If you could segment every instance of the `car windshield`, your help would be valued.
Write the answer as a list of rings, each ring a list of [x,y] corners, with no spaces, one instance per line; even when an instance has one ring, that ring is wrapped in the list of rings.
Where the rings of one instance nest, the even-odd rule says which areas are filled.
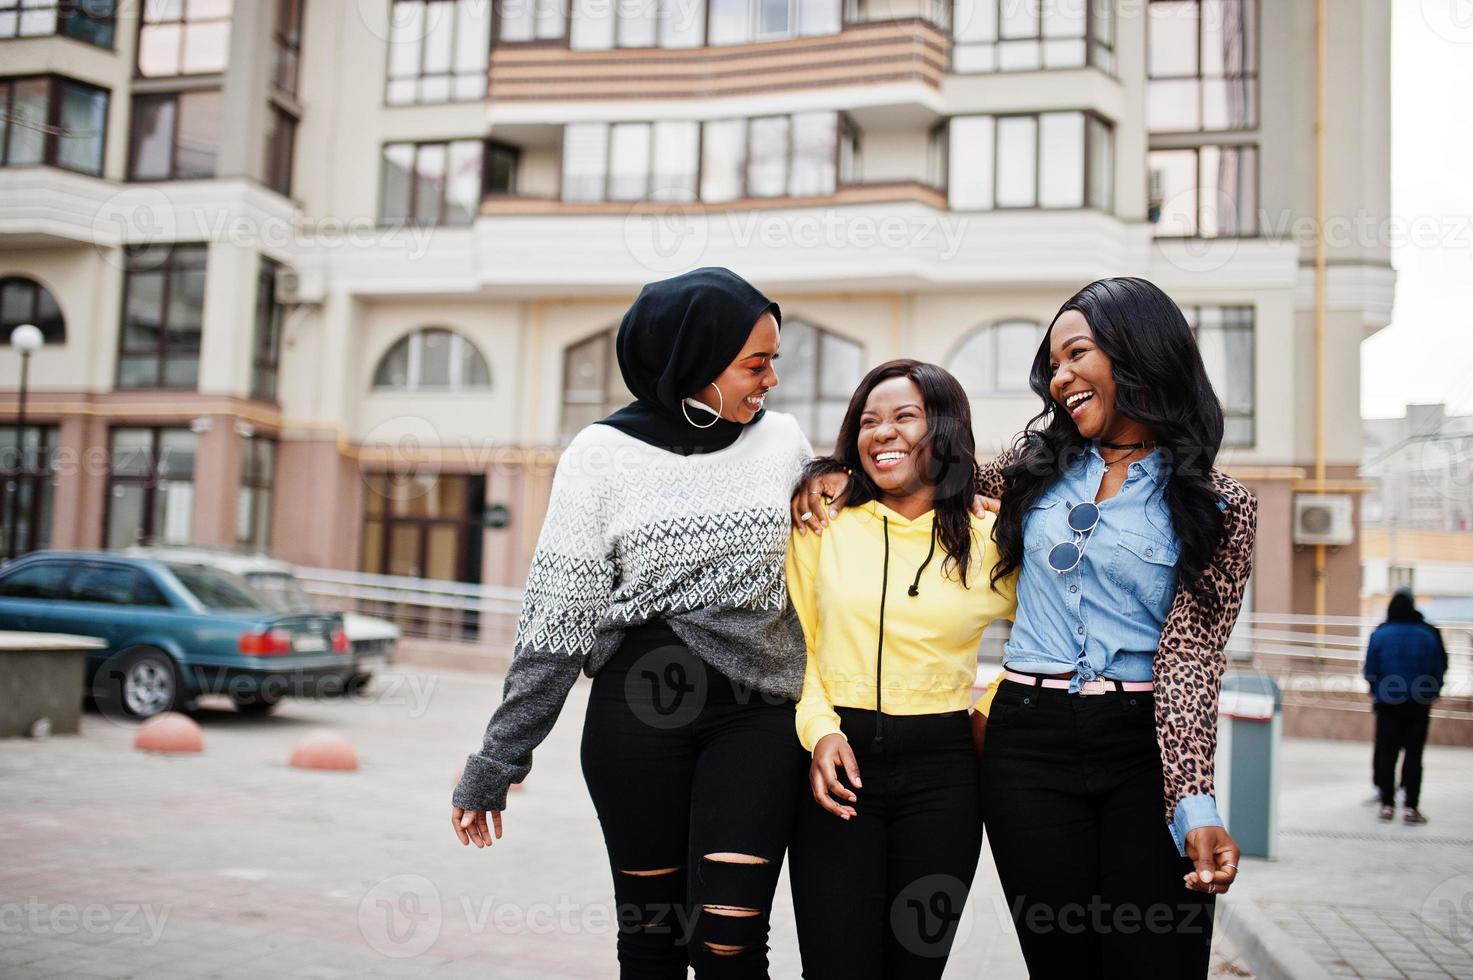
[[[269,606],[280,611],[300,610],[313,608],[313,603],[297,578],[291,574],[274,572],[249,573],[244,577],[254,593]]]
[[[252,590],[245,580],[231,573],[199,565],[169,563],[168,567],[184,587],[207,609],[238,609],[261,610],[269,608]]]

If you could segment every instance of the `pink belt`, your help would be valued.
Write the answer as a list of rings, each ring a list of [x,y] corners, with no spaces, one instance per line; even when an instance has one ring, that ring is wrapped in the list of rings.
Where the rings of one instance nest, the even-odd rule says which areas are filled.
[[[1099,678],[1082,682],[1078,695],[1093,695],[1109,693],[1113,691],[1153,691],[1154,685],[1152,681],[1141,682],[1121,681],[1110,679]],[[1004,674],[1005,679],[1029,686],[1040,686],[1045,688],[1066,689],[1071,685],[1071,678],[1041,678],[1005,669]]]

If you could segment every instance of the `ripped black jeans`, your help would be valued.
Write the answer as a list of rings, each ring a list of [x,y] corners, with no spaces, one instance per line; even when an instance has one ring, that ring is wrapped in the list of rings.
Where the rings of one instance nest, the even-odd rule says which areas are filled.
[[[618,927],[617,949],[621,980],[669,980],[684,978],[692,965],[699,979],[768,977],[768,917],[793,823],[806,757],[795,734],[795,703],[735,683],[690,652],[662,625],[631,631],[612,660],[595,677],[584,726],[581,753],[584,776],[599,817],[612,868]]]

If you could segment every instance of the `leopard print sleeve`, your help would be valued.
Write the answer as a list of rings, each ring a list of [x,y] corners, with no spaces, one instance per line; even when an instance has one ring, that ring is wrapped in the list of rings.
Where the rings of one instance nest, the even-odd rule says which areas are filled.
[[[988,461],[978,464],[977,471],[976,494],[996,498],[1002,497],[1004,485],[1003,469],[1014,461],[1017,451],[1010,447]]]
[[[1190,795],[1213,795],[1218,701],[1225,664],[1225,645],[1238,616],[1252,564],[1257,518],[1257,498],[1239,482],[1214,470],[1214,486],[1224,503],[1225,528],[1223,537],[1194,588],[1179,584],[1161,634],[1154,667],[1156,728],[1163,768],[1166,821],[1171,825],[1178,802]]]

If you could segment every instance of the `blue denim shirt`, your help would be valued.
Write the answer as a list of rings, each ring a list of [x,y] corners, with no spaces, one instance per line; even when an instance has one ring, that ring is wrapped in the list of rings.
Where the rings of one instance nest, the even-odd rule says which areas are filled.
[[[1076,540],[1066,521],[1070,505],[1095,499],[1106,465],[1093,441],[1079,459],[1046,490],[1023,520],[1025,552],[1017,587],[1018,612],[1003,658],[1007,669],[1037,674],[1075,672],[1069,690],[1076,693],[1083,681],[1101,678],[1130,681],[1150,681],[1162,627],[1175,595],[1180,542],[1173,529],[1164,490],[1169,477],[1159,448],[1142,460],[1129,464],[1126,479],[1115,496],[1100,503],[1100,520],[1085,545],[1084,559],[1072,570],[1060,575],[1047,564],[1048,552],[1058,543]],[[1170,828],[1179,851],[1185,853],[1185,835],[1194,828],[1223,825],[1212,795],[1193,795],[1180,801]]]

